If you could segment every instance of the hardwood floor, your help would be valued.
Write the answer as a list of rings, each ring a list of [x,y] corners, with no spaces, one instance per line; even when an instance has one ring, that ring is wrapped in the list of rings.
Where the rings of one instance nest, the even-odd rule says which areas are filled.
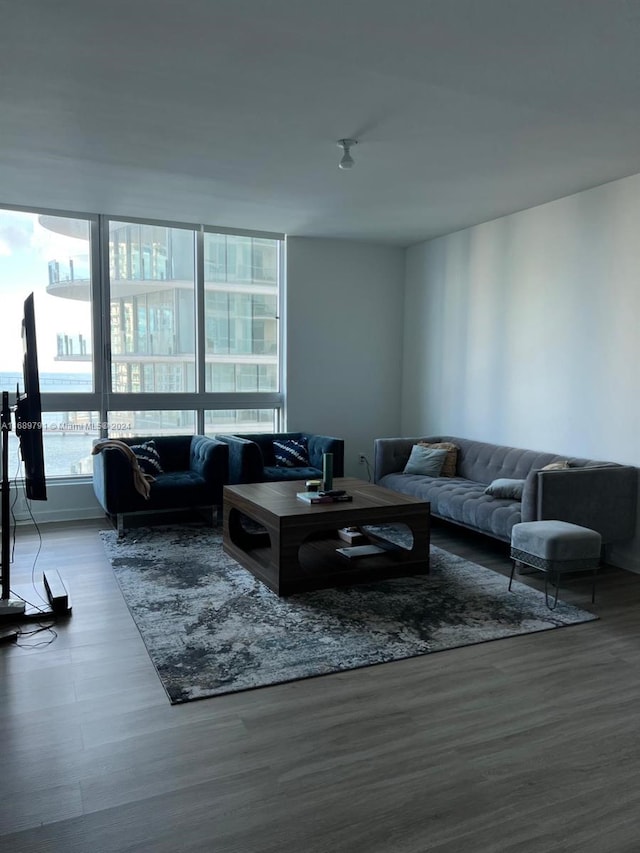
[[[103,522],[45,526],[36,576],[48,567],[57,567],[72,592],[73,616],[54,625],[57,636],[46,646],[27,648],[50,638],[44,633],[0,648],[0,847],[13,853],[74,853],[210,851],[217,853],[400,853],[592,851],[637,851],[640,847],[638,774],[640,770],[640,576],[609,568],[599,577],[595,607],[600,621],[182,705],[170,706],[115,581],[97,533]],[[505,546],[435,526],[432,542],[506,574],[510,569]],[[37,544],[36,534],[18,531],[13,576],[29,578]],[[573,578],[561,597],[590,609],[590,578]],[[523,581],[539,586],[537,577],[526,576]]]

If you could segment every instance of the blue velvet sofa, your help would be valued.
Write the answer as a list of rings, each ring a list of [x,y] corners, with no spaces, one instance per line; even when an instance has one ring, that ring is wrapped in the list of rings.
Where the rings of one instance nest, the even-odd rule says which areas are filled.
[[[635,535],[638,471],[635,467],[504,446],[457,437],[437,435],[417,438],[404,437],[376,439],[374,451],[374,482],[380,485],[431,502],[431,515],[506,542],[510,541],[512,527],[519,522],[556,519],[587,527],[601,534],[603,544],[631,538]],[[420,441],[429,443],[450,442],[458,448],[455,476],[437,477],[403,473],[414,444]],[[495,497],[484,492],[488,485],[501,478],[523,481],[521,499]],[[567,461],[569,467],[558,470],[541,470],[548,464]]]
[[[227,444],[229,449],[229,484],[237,484],[259,482],[314,479],[322,477],[322,458],[324,453],[333,453],[333,477],[344,477],[344,443],[342,439],[303,432],[282,432],[276,433],[217,435],[216,439]],[[274,439],[301,439],[305,439],[308,447],[308,465],[288,467],[277,465],[273,445]]]
[[[225,443],[200,435],[173,435],[118,439],[129,446],[143,444],[153,440],[157,449],[163,473],[158,474],[150,485],[149,495],[147,499],[136,490],[131,466],[128,458],[116,449],[110,448],[93,455],[93,484],[95,495],[107,515],[114,517],[120,534],[124,531],[124,517],[129,514],[142,512],[147,513],[180,509],[221,507],[223,486],[228,481],[228,447]]]

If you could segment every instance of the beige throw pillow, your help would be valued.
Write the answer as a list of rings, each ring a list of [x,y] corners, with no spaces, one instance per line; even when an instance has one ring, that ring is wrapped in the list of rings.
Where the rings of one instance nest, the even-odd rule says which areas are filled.
[[[431,443],[424,441],[419,441],[418,445],[432,449],[442,449],[448,451],[441,471],[439,476],[446,477],[456,477],[457,456],[458,448],[455,444],[449,442],[437,442]]]
[[[549,463],[540,470],[546,471],[553,470],[561,470],[568,469],[570,466],[567,460],[560,461]]]

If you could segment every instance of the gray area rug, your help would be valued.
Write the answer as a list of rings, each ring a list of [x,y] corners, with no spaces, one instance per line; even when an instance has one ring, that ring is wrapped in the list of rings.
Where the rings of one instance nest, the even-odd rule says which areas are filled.
[[[172,704],[382,663],[491,640],[546,630],[597,619],[595,615],[560,601],[553,613],[545,605],[544,595],[516,581],[508,593],[508,578],[432,546],[430,575],[304,593],[281,599],[223,552],[220,532],[209,527],[183,526],[134,529],[119,541],[114,531],[100,533],[120,588]]]

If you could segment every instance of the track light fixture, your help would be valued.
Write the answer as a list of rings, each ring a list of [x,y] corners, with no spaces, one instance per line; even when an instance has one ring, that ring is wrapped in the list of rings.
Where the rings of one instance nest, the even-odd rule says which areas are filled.
[[[338,140],[337,146],[343,150],[343,155],[339,163],[339,169],[351,169],[354,165],[354,161],[350,153],[351,147],[358,144],[358,140],[346,138]]]

